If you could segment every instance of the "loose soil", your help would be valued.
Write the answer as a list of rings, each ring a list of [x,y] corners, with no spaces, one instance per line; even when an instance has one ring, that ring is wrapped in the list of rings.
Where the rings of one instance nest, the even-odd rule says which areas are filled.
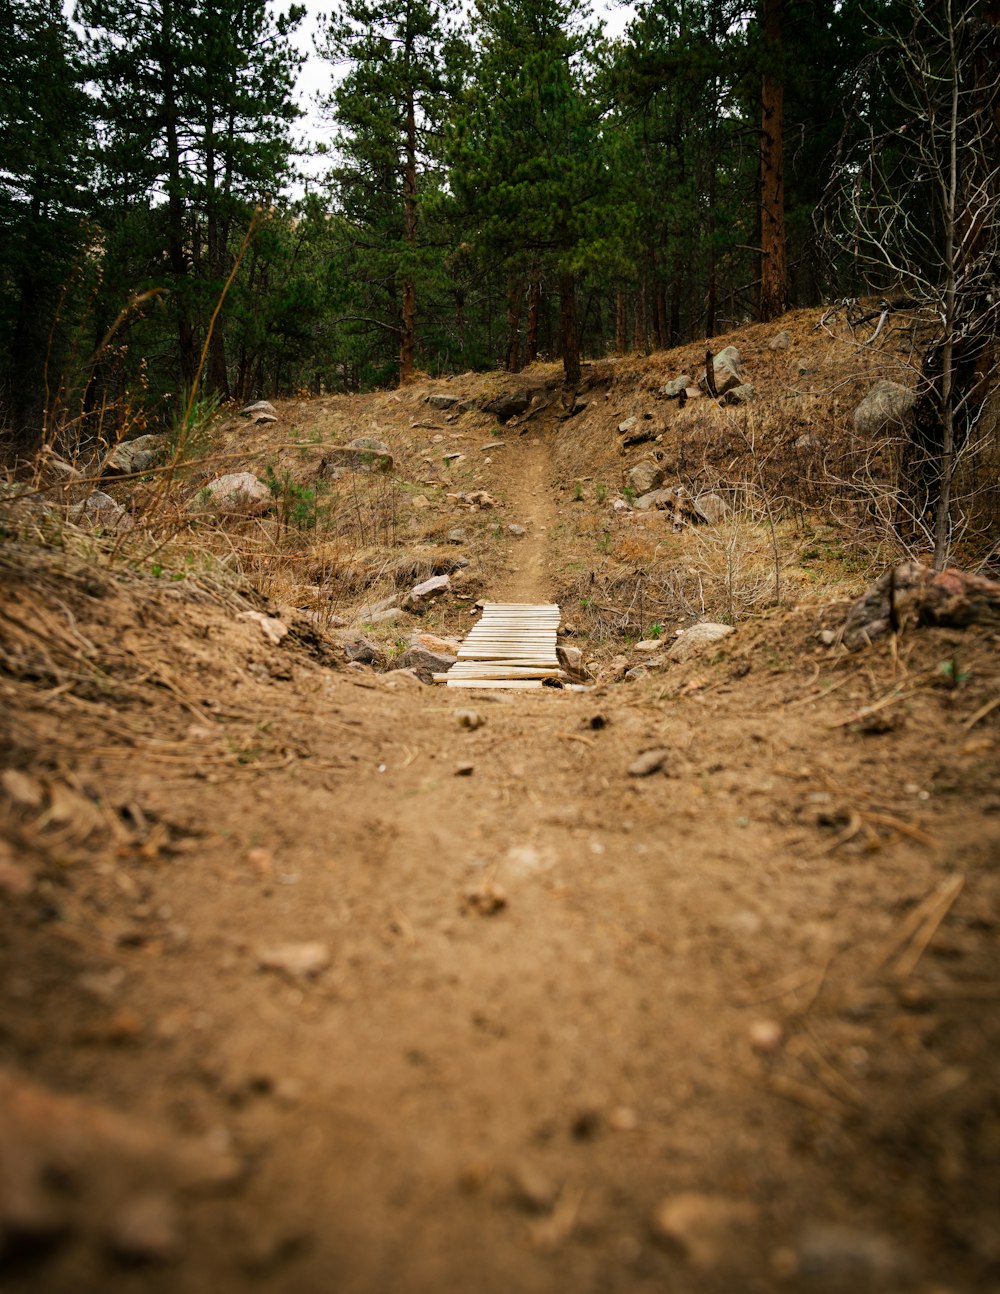
[[[814,599],[748,619],[710,656],[588,691],[477,694],[347,665],[300,625],[273,646],[224,585],[121,574],[12,535],[3,554],[3,840],[0,845],[0,1285],[6,1294],[162,1293],[553,1294],[557,1291],[982,1291],[1000,1289],[1000,1175],[997,710],[997,636],[981,629],[913,631],[853,657],[817,638],[844,610]],[[481,565],[472,597],[556,601],[567,589],[566,519],[596,503],[575,503],[561,467],[567,426],[551,418],[508,431],[485,480],[504,508],[478,518],[497,530],[495,566]],[[458,631],[473,622],[472,602],[456,603],[437,622]],[[664,758],[649,776],[629,774],[635,759],[655,748]]]

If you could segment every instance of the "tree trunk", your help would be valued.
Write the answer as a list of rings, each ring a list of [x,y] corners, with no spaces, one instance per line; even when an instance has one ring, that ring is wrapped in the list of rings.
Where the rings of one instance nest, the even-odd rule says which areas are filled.
[[[525,363],[529,365],[536,361],[538,353],[538,339],[541,285],[540,280],[540,266],[537,261],[532,264],[529,286],[529,303],[527,327]]]
[[[569,271],[560,275],[560,343],[566,384],[574,387],[579,384],[581,373],[579,345],[576,311],[576,287],[574,274]]]
[[[404,204],[404,234],[409,257],[414,260],[417,243],[417,177],[415,103],[412,92],[408,98],[406,110],[405,144],[406,154],[403,192]],[[400,385],[413,380],[415,371],[415,287],[411,265],[406,267],[402,282],[402,328],[400,340]],[[409,61],[411,37],[407,39],[407,58]]]
[[[783,119],[783,87],[781,74],[777,70],[783,47],[783,0],[762,0],[767,65],[762,78],[762,119],[760,141],[760,281],[759,318],[763,323],[777,318],[787,310],[787,272],[784,198]]]
[[[624,287],[619,286],[616,292],[615,335],[615,353],[620,357],[626,353],[627,340],[626,294]]]
[[[520,371],[520,325],[523,294],[523,284],[519,275],[513,273],[508,277],[507,290],[507,324],[506,347],[504,365],[506,371],[516,373]]]
[[[168,224],[167,247],[170,267],[175,283],[171,296],[178,329],[178,353],[181,378],[186,391],[194,384],[198,369],[198,352],[195,331],[190,318],[186,289],[190,266],[185,246],[185,230],[176,90],[176,76],[173,60],[172,6],[167,2],[162,9],[163,60],[161,71],[163,82],[163,105],[167,154]]]

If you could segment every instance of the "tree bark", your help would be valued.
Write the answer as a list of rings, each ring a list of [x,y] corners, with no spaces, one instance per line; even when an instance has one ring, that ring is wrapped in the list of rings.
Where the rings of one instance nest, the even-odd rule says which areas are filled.
[[[520,371],[520,325],[523,294],[523,284],[519,275],[512,274],[508,277],[507,290],[507,329],[504,367],[507,372],[516,373]]]
[[[627,339],[626,295],[624,287],[619,287],[616,292],[615,337],[615,353],[620,357],[626,353]]]
[[[406,105],[405,146],[406,153],[403,190],[404,206],[404,235],[409,256],[414,258],[417,244],[417,169],[416,146],[416,118],[414,97],[411,92]],[[402,328],[400,342],[400,385],[412,381],[415,373],[415,286],[411,266],[404,271],[402,282]],[[411,53],[412,37],[407,38],[407,60]]]
[[[574,274],[569,271],[560,275],[560,347],[562,354],[565,381],[567,385],[575,387],[579,384],[581,373],[576,307],[576,287]]]
[[[188,389],[193,385],[198,371],[198,351],[195,333],[190,317],[188,303],[185,299],[190,265],[185,247],[184,208],[182,190],[180,149],[178,133],[178,109],[176,99],[176,71],[173,62],[172,4],[164,3],[161,15],[164,58],[160,69],[163,83],[163,106],[167,154],[168,222],[167,250],[169,263],[175,282],[172,301],[177,323],[180,372],[184,387]]]
[[[787,310],[787,272],[783,160],[783,86],[781,76],[775,69],[781,56],[783,41],[783,0],[762,0],[767,64],[762,79],[762,119],[760,139],[760,279],[759,318],[763,323],[777,318]]]
[[[538,338],[541,288],[540,277],[540,266],[537,261],[532,264],[529,286],[529,304],[527,326],[525,364],[530,365],[536,361],[538,354]]]

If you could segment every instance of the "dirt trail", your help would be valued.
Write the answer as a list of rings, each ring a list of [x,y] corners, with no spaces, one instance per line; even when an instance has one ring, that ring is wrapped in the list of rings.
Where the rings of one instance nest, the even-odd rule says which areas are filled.
[[[124,721],[99,740],[82,730],[72,773],[77,797],[98,786],[121,829],[92,867],[66,862],[30,911],[4,924],[3,982],[9,994],[0,1055],[33,1080],[134,1120],[154,1146],[101,1153],[35,1182],[30,1118],[24,1155],[4,1168],[70,1218],[5,1271],[5,1294],[180,1294],[511,1294],[683,1292],[994,1289],[1000,1250],[995,1211],[1000,1118],[992,1070],[976,1060],[995,1046],[997,817],[969,812],[990,790],[989,755],[969,746],[958,791],[931,795],[948,707],[938,694],[912,693],[913,741],[902,727],[865,734],[842,723],[871,694],[827,676],[815,639],[799,624],[784,645],[775,626],[739,637],[734,655],[676,670],[672,685],[483,697],[392,685],[364,671],[293,668],[238,680],[195,731],[181,711],[183,740],[135,743]],[[527,526],[508,573],[487,596],[528,601],[552,597],[546,545],[557,513],[544,435],[510,440],[504,519]],[[242,1165],[224,1189],[198,1182],[165,1197],[167,1149],[199,1141]],[[172,651],[193,671],[196,652],[234,632],[202,609],[200,634]],[[256,721],[235,764],[229,714],[250,705]],[[108,603],[74,610],[80,634],[114,622]],[[895,665],[881,656],[869,663],[873,685],[888,694]],[[628,771],[651,748],[663,756],[648,777]],[[279,753],[262,769],[253,744],[266,738]],[[62,809],[60,849],[72,844],[72,811]],[[54,779],[66,727],[50,736]],[[112,1257],[123,1252],[157,1260],[138,1267]]]
[[[514,562],[506,575],[498,580],[495,591],[490,592],[494,600],[531,603],[550,600],[552,596],[551,579],[547,562],[549,529],[555,516],[552,486],[551,454],[549,444],[550,430],[533,431],[529,434],[509,439],[504,451],[507,482],[509,486],[508,515],[514,524],[523,525],[527,532],[519,541],[513,553]]]

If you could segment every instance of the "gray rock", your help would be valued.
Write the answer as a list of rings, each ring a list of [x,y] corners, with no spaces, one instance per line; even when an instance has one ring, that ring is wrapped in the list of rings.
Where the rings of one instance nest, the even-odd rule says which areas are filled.
[[[71,510],[71,516],[80,523],[99,526],[107,531],[127,531],[132,529],[134,525],[132,517],[109,495],[101,491],[92,491],[86,499]]]
[[[408,668],[396,668],[385,672],[382,676],[382,682],[390,688],[403,687],[414,687],[419,688],[432,681],[428,678],[422,677],[418,671]]]
[[[147,470],[156,463],[165,455],[170,438],[167,433],[143,435],[130,440],[120,442],[111,453],[105,463],[105,470],[127,474],[141,473]]]
[[[269,510],[273,501],[271,492],[267,486],[250,472],[226,474],[214,480],[196,495],[190,506],[194,510],[208,508],[222,513],[254,516],[261,515]]]
[[[447,410],[452,408],[460,402],[458,397],[441,393],[437,393],[429,396],[427,401],[433,408],[441,410]]]
[[[826,1291],[844,1291],[848,1294],[859,1294],[863,1291],[890,1289],[895,1293],[911,1283],[915,1275],[912,1260],[883,1235],[836,1224],[810,1224],[803,1229],[797,1248],[799,1273],[808,1288]]]
[[[728,503],[718,495],[713,493],[707,493],[697,497],[693,502],[694,509],[700,519],[710,525],[717,525],[730,515],[731,509]]]
[[[693,385],[693,380],[691,376],[687,374],[682,374],[681,376],[668,382],[661,387],[659,392],[662,397],[669,399],[679,398],[682,394],[686,392],[687,388]]]
[[[335,477],[346,471],[356,472],[369,471],[389,472],[394,468],[393,458],[386,444],[373,437],[360,437],[351,441],[345,446],[332,447],[327,450],[321,464],[321,475],[325,477]]]
[[[853,420],[855,429],[861,436],[872,439],[885,434],[901,434],[911,425],[917,398],[916,393],[909,388],[887,380],[881,380],[868,394],[855,411]]]
[[[821,448],[824,442],[822,438],[812,434],[805,433],[796,439],[795,443],[795,447],[801,449],[806,449]]]
[[[398,608],[398,595],[393,594],[374,603],[364,604],[358,608],[353,617],[354,622],[370,621],[371,616],[390,609]]]
[[[508,525],[507,529],[509,533],[518,538],[523,537],[527,534],[527,529],[522,525],[515,523],[513,523]]]
[[[242,416],[250,418],[255,414],[264,414],[273,416],[276,420],[277,411],[271,403],[264,400],[262,400],[246,406],[239,411]]]
[[[405,596],[403,600],[403,608],[421,613],[432,600],[447,591],[450,587],[450,578],[447,574],[433,577],[413,587]]]
[[[640,461],[627,471],[626,478],[627,487],[634,491],[638,496],[644,496],[658,489],[664,480],[665,474],[663,469],[655,460],[648,459]]]
[[[670,661],[680,662],[705,653],[712,645],[733,634],[734,630],[732,626],[707,622],[694,625],[681,633],[665,654]]]
[[[788,331],[780,331],[769,341],[768,346],[771,351],[780,351],[789,349],[791,345],[791,339]]]
[[[648,676],[648,669],[643,665],[637,665],[628,669],[624,676],[625,680],[630,681],[638,681]]]
[[[449,543],[460,545],[466,543],[468,539],[468,533],[463,527],[456,527],[451,529],[447,533],[446,538]]]
[[[722,398],[724,404],[733,406],[749,403],[755,396],[755,387],[749,383],[742,383],[726,390]]]
[[[413,670],[423,682],[431,683],[433,674],[446,672],[457,662],[457,656],[432,651],[424,646],[413,645],[393,662],[398,670]]]
[[[379,656],[379,649],[374,643],[360,635],[346,637],[342,642],[343,650],[348,661],[360,664],[374,664]]]
[[[619,424],[617,429],[619,434],[626,434],[634,429],[638,423],[638,419],[635,415],[626,419]]]
[[[557,645],[557,658],[560,666],[566,674],[575,681],[579,681],[589,678],[590,676],[584,665],[583,652],[580,648]]]
[[[742,367],[742,360],[739,352],[735,346],[728,346],[714,356],[713,369],[717,394],[721,396],[743,384]],[[707,388],[707,382],[704,373],[700,379],[700,388]]]
[[[401,607],[389,607],[359,618],[361,622],[370,625],[375,625],[395,623],[405,618],[406,613]]]
[[[504,423],[510,419],[527,411],[531,403],[531,394],[526,390],[520,390],[501,395],[490,401],[483,406],[483,412],[494,416],[499,422]]]
[[[635,500],[634,507],[641,511],[667,509],[673,509],[679,500],[675,488],[662,488],[653,490],[642,495]]]

